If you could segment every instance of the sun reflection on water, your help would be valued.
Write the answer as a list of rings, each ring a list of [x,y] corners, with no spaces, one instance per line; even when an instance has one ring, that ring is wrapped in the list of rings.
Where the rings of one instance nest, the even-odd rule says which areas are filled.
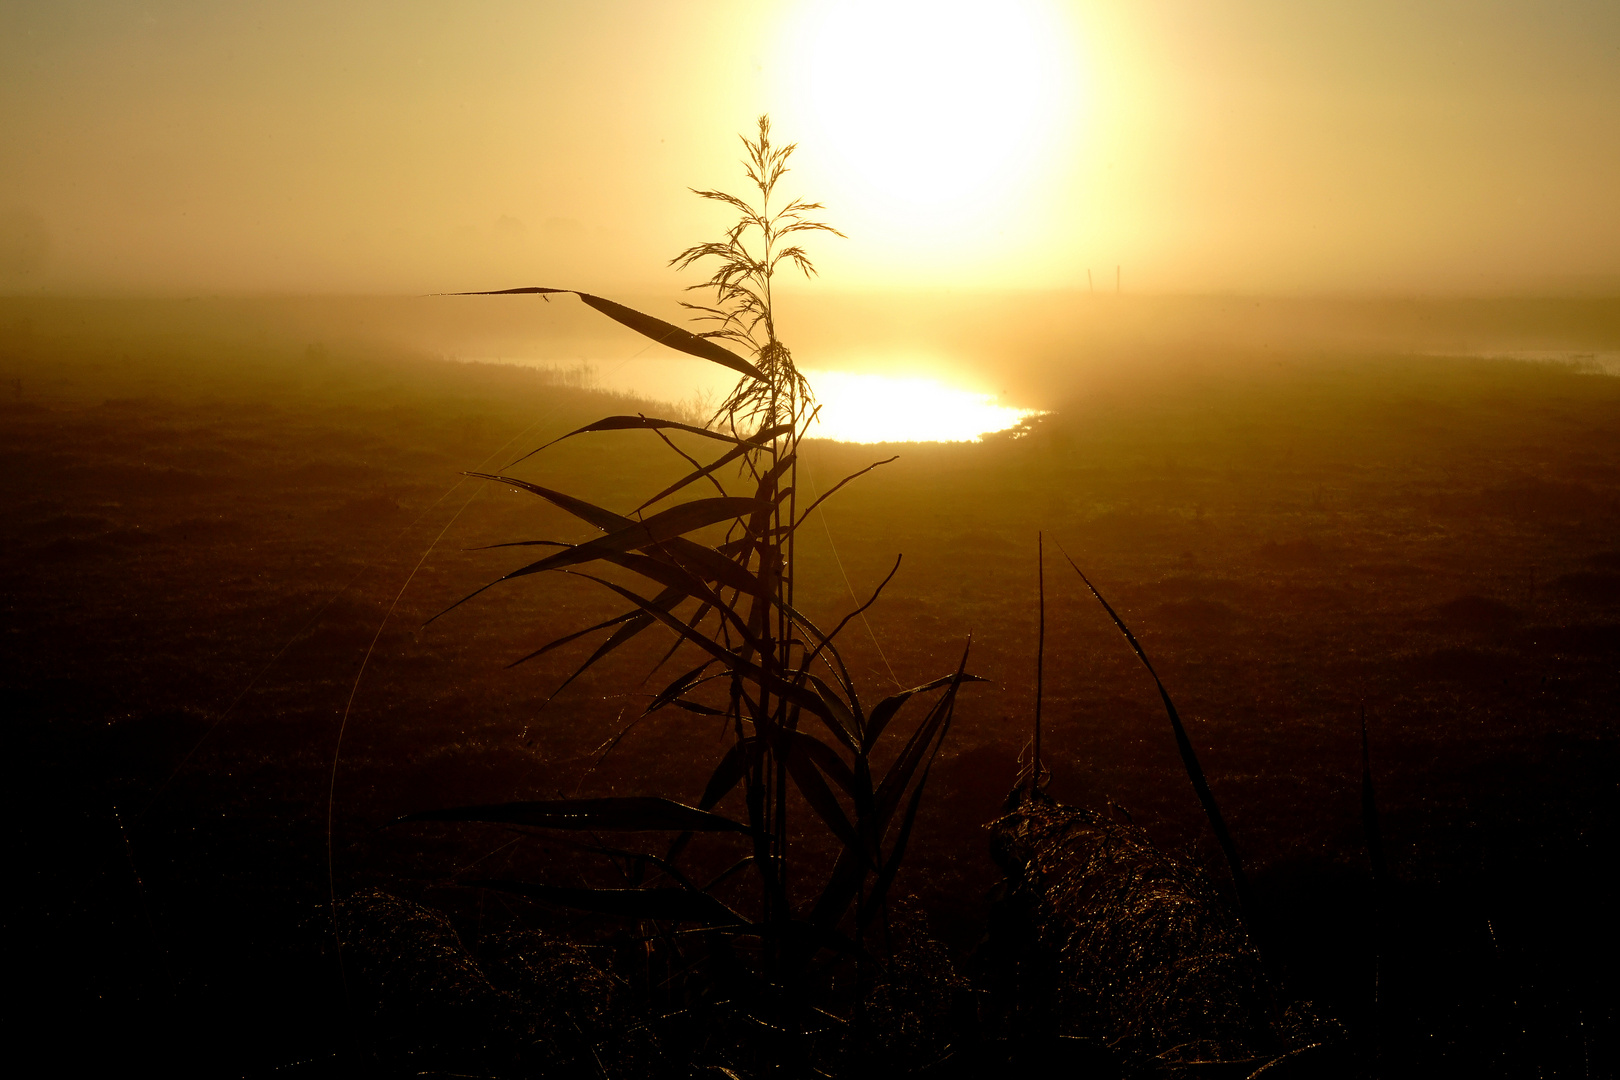
[[[986,434],[1011,428],[1034,412],[999,404],[994,395],[976,393],[924,378],[805,370],[821,408],[817,421],[807,432],[808,437],[858,443],[932,441],[953,442],[974,441]]]
[[[895,442],[968,442],[1015,426],[1038,411],[999,404],[994,395],[975,392],[926,377],[804,369],[822,411],[806,435],[811,438],[860,443]],[[670,414],[701,424],[734,386],[735,375],[704,360],[668,355],[603,361],[583,360],[563,362],[493,357],[467,358],[485,361],[516,363],[546,369],[560,384],[633,395],[648,402],[670,402]]]

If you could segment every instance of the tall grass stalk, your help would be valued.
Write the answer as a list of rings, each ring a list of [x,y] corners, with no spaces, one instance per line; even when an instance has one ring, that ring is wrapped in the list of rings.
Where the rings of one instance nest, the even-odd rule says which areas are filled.
[[[814,393],[779,334],[772,285],[778,268],[815,273],[797,235],[837,230],[812,218],[820,204],[777,196],[795,146],[772,143],[768,118],[760,117],[756,138],[743,138],[751,200],[712,189],[695,193],[736,210],[739,218],[719,240],[690,247],[670,261],[679,269],[711,263],[712,275],[691,290],[707,294],[706,303],[683,303],[706,328],[698,334],[590,293],[534,286],[463,295],[574,294],[585,304],[644,336],[735,371],[740,380],[707,424],[638,416],[610,416],[566,434],[563,439],[609,432],[651,432],[691,467],[683,477],[623,514],[511,475],[473,474],[538,496],[599,530],[583,543],[530,538],[496,546],[552,549],[483,587],[555,571],[590,580],[630,606],[614,618],[557,639],[516,662],[532,659],[594,633],[607,635],[562,685],[658,624],[676,639],[657,667],[684,652],[692,664],[650,697],[646,714],[671,708],[724,722],[731,738],[695,801],[677,799],[672,776],[662,790],[638,796],[495,804],[427,811],[404,820],[501,822],[535,829],[670,833],[662,855],[597,847],[605,855],[635,859],[655,872],[629,889],[602,889],[556,882],[482,882],[554,905],[662,923],[691,923],[758,942],[759,974],[791,1004],[816,956],[871,958],[868,943],[913,831],[932,762],[950,730],[959,686],[976,678],[966,672],[967,648],[953,671],[866,707],[837,644],[841,632],[878,599],[900,561],[867,600],[826,633],[795,606],[796,539],[808,516],[846,484],[888,460],[858,470],[801,509],[796,477],[804,433],[816,414]],[[684,867],[689,846],[704,834],[741,834],[749,852],[727,873],[701,886]],[[800,806],[838,852],[832,870],[817,881],[793,854]],[[929,703],[909,729],[896,719],[912,697],[926,696]],[[741,788],[741,814],[719,813],[723,800]],[[740,899],[735,883],[750,871],[755,888]],[[714,448],[707,462],[699,460],[697,446]]]
[[[1256,908],[1241,860],[1175,705],[1139,642],[1121,618],[1065,551],[1065,558],[1126,639],[1154,682],[1167,713],[1178,749],[1190,780],[1228,865],[1240,910],[1251,928],[1258,929],[1254,919]]]

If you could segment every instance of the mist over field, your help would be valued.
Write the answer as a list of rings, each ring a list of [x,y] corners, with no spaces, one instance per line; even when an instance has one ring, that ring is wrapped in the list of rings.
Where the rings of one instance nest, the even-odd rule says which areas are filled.
[[[1103,385],[1196,367],[1214,376],[1250,371],[1274,358],[1423,355],[1563,362],[1613,374],[1620,345],[1620,316],[1612,299],[1572,297],[1424,298],[1295,298],[1264,296],[1143,296],[1074,291],[921,290],[853,294],[821,290],[786,294],[781,303],[793,350],[815,369],[919,376],[995,394],[1022,408],[1051,409],[1072,404]],[[599,372],[635,358],[653,385],[641,394],[652,399],[686,397],[682,379],[727,382],[724,371],[658,347],[591,311],[572,297],[339,296],[239,297],[203,295],[172,299],[16,298],[2,302],[0,331],[14,367],[39,350],[79,356],[189,357],[205,370],[218,362],[223,380],[237,370],[310,350],[482,360],[550,367],[593,365]],[[620,294],[617,299],[674,322],[687,320],[677,289],[657,294]],[[481,280],[462,284],[497,287],[555,282]]]

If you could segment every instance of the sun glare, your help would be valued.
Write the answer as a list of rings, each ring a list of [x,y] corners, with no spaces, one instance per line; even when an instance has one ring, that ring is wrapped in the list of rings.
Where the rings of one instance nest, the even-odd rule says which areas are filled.
[[[972,442],[987,434],[1010,429],[1039,411],[998,404],[996,397],[927,378],[805,369],[821,411],[806,437],[858,443],[907,442]],[[680,356],[657,355],[613,360],[580,360],[570,363],[510,357],[482,356],[465,358],[473,361],[522,364],[551,370],[560,383],[666,402],[696,422],[707,418],[732,388],[736,379],[730,372],[706,361]]]
[[[806,129],[796,135],[825,159],[832,174],[874,213],[920,225],[980,217],[997,200],[1013,197],[1051,160],[1053,148],[1073,138],[1064,123],[1075,89],[1070,56],[1055,11],[1035,0],[990,4],[935,0],[925,3],[890,0],[815,4],[789,28],[793,94]]]
[[[821,409],[817,422],[808,429],[807,437],[859,443],[931,441],[948,442],[974,441],[983,435],[1013,427],[1032,412],[997,404],[995,396],[975,393],[922,378],[909,378],[830,371],[806,371]]]

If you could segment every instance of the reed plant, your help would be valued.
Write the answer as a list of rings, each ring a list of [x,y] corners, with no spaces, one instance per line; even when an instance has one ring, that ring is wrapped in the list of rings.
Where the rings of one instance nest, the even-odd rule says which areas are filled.
[[[721,940],[755,954],[752,974],[783,1003],[801,1002],[813,964],[850,957],[868,968],[879,955],[873,937],[916,823],[932,763],[949,733],[959,690],[968,681],[966,646],[954,670],[868,705],[839,649],[840,635],[881,595],[900,563],[856,610],[825,631],[796,606],[799,531],[827,498],[881,461],[846,477],[814,501],[800,498],[798,471],[803,441],[817,410],[814,393],[779,334],[772,288],[779,269],[815,273],[800,236],[837,231],[814,216],[822,206],[777,193],[796,147],[773,143],[768,118],[760,117],[756,137],[743,137],[749,198],[709,189],[695,194],[735,209],[739,217],[720,239],[688,248],[671,261],[679,269],[705,264],[713,271],[686,307],[703,328],[696,333],[607,299],[577,290],[530,286],[469,295],[573,295],[598,312],[659,343],[728,368],[740,378],[706,424],[638,415],[608,416],[561,438],[648,431],[687,463],[686,475],[622,513],[510,475],[470,474],[532,494],[593,527],[600,535],[578,542],[526,538],[503,546],[548,549],[483,588],[559,572],[584,577],[626,604],[618,615],[550,642],[517,663],[595,635],[605,635],[562,685],[656,626],[674,635],[664,659],[691,658],[650,696],[646,714],[674,708],[706,722],[722,721],[729,736],[700,792],[677,792],[678,778],[641,795],[463,806],[415,813],[406,820],[495,822],[534,830],[665,835],[654,851],[585,844],[599,854],[651,869],[630,887],[605,889],[574,881],[468,881],[573,909],[637,919],[654,928],[686,925],[680,940]],[[748,852],[728,870],[700,884],[687,858],[699,834],[742,834]],[[819,876],[797,853],[829,842],[837,855]],[[720,813],[722,801],[741,788],[740,813]],[[820,844],[804,844],[804,829],[823,833]],[[709,454],[689,453],[690,439],[713,448]]]

